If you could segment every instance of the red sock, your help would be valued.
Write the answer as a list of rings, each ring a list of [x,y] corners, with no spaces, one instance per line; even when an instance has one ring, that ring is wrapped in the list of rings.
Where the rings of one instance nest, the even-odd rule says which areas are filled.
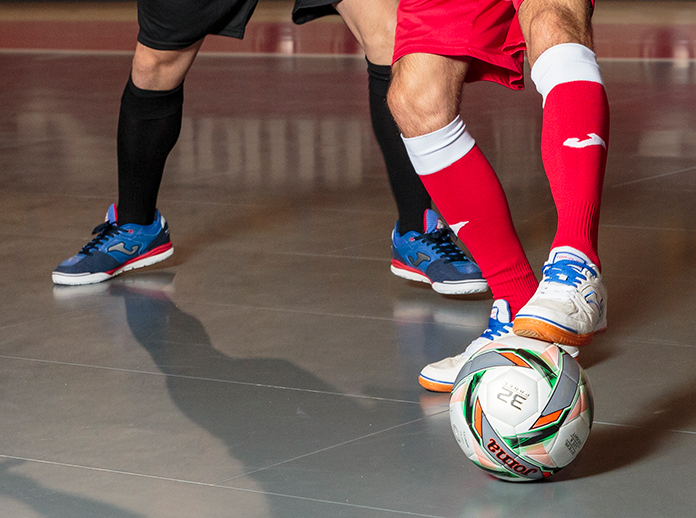
[[[609,109],[604,86],[600,83],[589,81],[574,81],[555,85],[547,95],[544,108],[541,147],[543,161],[558,214],[558,227],[552,246],[571,246],[583,252],[601,269],[597,249],[599,217],[609,135]]]
[[[497,176],[478,146],[474,146],[468,153],[454,163],[435,173],[422,175],[421,179],[444,218],[471,252],[488,283],[495,299],[506,299],[510,305],[513,317],[535,292],[538,283],[520,243],[512,222],[506,198]]]

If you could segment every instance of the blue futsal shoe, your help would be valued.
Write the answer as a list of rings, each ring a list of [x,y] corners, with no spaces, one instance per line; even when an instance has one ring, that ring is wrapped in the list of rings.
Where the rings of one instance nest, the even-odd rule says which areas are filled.
[[[164,260],[174,253],[166,221],[157,210],[154,222],[149,225],[125,224],[119,227],[116,208],[113,203],[108,210],[105,222],[96,227],[92,233],[97,236],[81,249],[79,253],[61,263],[52,273],[53,283],[65,285],[81,285],[97,283],[107,280],[126,271],[151,265]]]
[[[403,235],[399,234],[399,222],[396,223],[392,236],[392,255],[391,270],[395,275],[409,280],[429,283],[437,293],[452,295],[480,293],[488,291],[488,286],[478,266],[466,256],[458,246],[452,241],[453,233],[439,218],[436,212],[429,209],[424,212],[424,233],[410,231]]]

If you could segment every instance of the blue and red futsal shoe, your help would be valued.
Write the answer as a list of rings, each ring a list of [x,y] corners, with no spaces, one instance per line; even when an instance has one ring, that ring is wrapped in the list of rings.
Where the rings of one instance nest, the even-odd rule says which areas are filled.
[[[65,285],[81,285],[102,282],[126,271],[151,265],[164,260],[174,253],[166,221],[157,210],[154,222],[149,225],[126,224],[118,225],[116,206],[112,204],[108,210],[105,222],[96,227],[92,233],[97,236],[81,249],[79,253],[61,263],[52,273],[53,283]]]
[[[436,292],[451,295],[481,293],[488,290],[488,286],[478,266],[466,256],[453,241],[453,233],[439,218],[436,212],[429,209],[424,212],[424,233],[411,231],[401,235],[399,231],[399,222],[396,223],[392,236],[392,255],[391,270],[395,275],[410,280],[429,283]]]

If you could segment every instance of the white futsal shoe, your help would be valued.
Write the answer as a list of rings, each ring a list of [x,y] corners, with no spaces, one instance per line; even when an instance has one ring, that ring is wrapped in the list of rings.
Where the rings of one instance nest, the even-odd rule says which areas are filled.
[[[489,321],[488,328],[476,339],[469,344],[465,351],[453,357],[449,357],[430,364],[423,368],[419,376],[419,383],[429,391],[438,392],[450,392],[461,369],[468,360],[485,346],[492,342],[514,334],[509,305],[503,298],[494,302]],[[557,344],[573,357],[578,357],[579,349],[573,346]]]
[[[494,301],[489,321],[488,328],[477,338],[471,342],[464,352],[453,357],[449,357],[434,363],[429,364],[423,368],[419,376],[419,383],[429,391],[438,392],[450,392],[457,376],[462,367],[470,357],[486,345],[493,341],[513,334],[510,309],[507,301],[502,299]]]
[[[515,334],[545,341],[574,346],[582,346],[590,343],[595,333],[605,330],[607,326],[606,311],[606,289],[597,266],[591,262],[585,254],[571,247],[559,247],[552,249],[548,260],[542,270],[543,278],[536,292],[526,305],[517,313],[513,327]]]

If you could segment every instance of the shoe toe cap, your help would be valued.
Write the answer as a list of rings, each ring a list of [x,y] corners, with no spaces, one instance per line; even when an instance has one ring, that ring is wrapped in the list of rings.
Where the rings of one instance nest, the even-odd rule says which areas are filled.
[[[78,254],[62,262],[55,270],[56,272],[70,274],[93,273],[110,271],[118,267],[120,263],[112,257],[102,252],[97,251],[90,255]]]
[[[429,364],[421,371],[421,375],[442,382],[446,382],[453,383],[455,379],[465,362],[465,360],[457,357],[449,357],[437,362]]]
[[[466,263],[457,264],[451,263],[441,260],[429,265],[426,272],[427,276],[434,282],[442,282],[446,281],[450,282],[459,280],[464,281],[469,281],[479,279],[483,279],[481,272],[473,263],[470,266]]]
[[[71,268],[81,261],[85,256],[81,254],[77,254],[60,263],[55,270],[58,271],[63,271]]]

